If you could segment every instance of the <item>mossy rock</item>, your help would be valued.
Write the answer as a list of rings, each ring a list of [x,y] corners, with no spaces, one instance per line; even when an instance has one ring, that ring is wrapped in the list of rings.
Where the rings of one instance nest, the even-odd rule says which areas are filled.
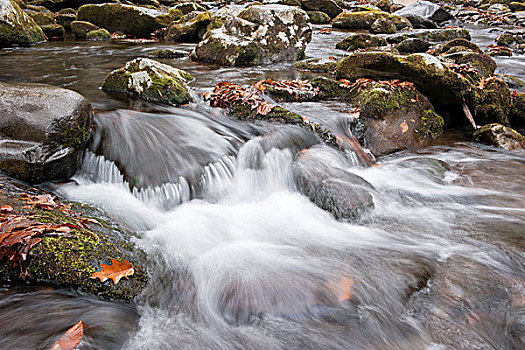
[[[352,29],[370,29],[373,23],[380,19],[390,20],[395,26],[397,30],[406,29],[412,29],[412,26],[409,20],[403,17],[380,11],[360,11],[356,12],[344,12],[335,17],[332,24],[333,28]]]
[[[330,23],[331,19],[326,13],[319,11],[307,11],[307,13],[309,17],[312,24],[326,24]]]
[[[423,39],[417,38],[409,38],[404,40],[396,46],[396,48],[399,52],[404,53],[411,53],[426,52],[430,47],[430,43],[427,41]]]
[[[188,52],[180,50],[166,49],[156,49],[158,50],[151,51],[149,54],[150,57],[159,58],[179,58],[188,57]]]
[[[71,29],[76,39],[85,39],[87,34],[87,33],[100,29],[99,27],[92,23],[84,21],[74,21],[70,23],[70,25]]]
[[[498,123],[505,125],[509,125],[509,119],[511,100],[511,92],[504,80],[498,77],[490,77],[484,81],[484,87],[476,92],[474,105],[475,119],[479,124]]]
[[[512,12],[516,12],[525,11],[525,3],[523,2],[512,2],[509,4],[509,8]]]
[[[397,32],[397,30],[396,26],[392,20],[385,18],[379,18],[371,25],[370,29],[370,33],[379,34],[392,34]]]
[[[343,87],[341,83],[333,79],[324,77],[317,77],[313,79],[312,78],[311,83],[314,88],[319,88],[319,93],[320,99],[329,99],[338,98],[347,99],[350,93],[347,89]]]
[[[55,24],[54,17],[53,13],[49,12],[29,12],[28,14],[35,22],[37,24],[40,26],[46,25]]]
[[[478,52],[464,51],[460,51],[458,52],[450,53],[443,56],[457,64],[468,64],[477,70],[483,77],[488,77],[493,75],[497,67],[495,60],[490,56],[486,54]]]
[[[55,18],[56,23],[62,25],[67,32],[71,31],[71,23],[76,20],[76,14],[69,14],[65,13],[67,14],[57,14]]]
[[[304,10],[311,11],[321,11],[327,15],[331,18],[335,18],[338,15],[343,12],[342,6],[342,2],[331,0],[301,0],[300,5]]]
[[[186,83],[192,80],[192,76],[184,71],[162,63],[146,58],[137,58],[137,59],[127,62],[125,66],[108,74],[102,86],[102,90],[111,93],[123,93],[136,96],[151,101],[165,103],[175,105],[181,105],[189,103],[192,99]]]
[[[501,148],[510,150],[519,149],[525,149],[525,137],[513,129],[509,127],[496,123],[491,123],[493,124],[484,125],[474,132],[472,136],[475,141]]]
[[[296,69],[316,72],[330,72],[336,69],[336,63],[334,60],[323,58],[312,58],[310,59],[303,60],[295,62],[292,66]]]
[[[105,29],[99,29],[88,32],[86,35],[86,40],[97,41],[109,40],[111,37],[110,33]]]
[[[525,93],[518,93],[513,99],[510,117],[510,121],[511,125],[521,131],[525,129]]]
[[[355,34],[347,37],[341,41],[336,44],[336,48],[339,49],[350,51],[361,49],[368,49],[366,48],[385,46],[387,45],[387,41],[383,38],[378,36],[373,35],[364,33],[358,33],[360,34]]]
[[[475,52],[482,53],[482,51],[479,47],[479,46],[466,39],[462,38],[458,38],[451,40],[441,46],[436,50],[436,54],[441,54],[449,52],[452,49],[460,48],[463,51],[471,51]]]
[[[208,28],[207,28],[211,21],[211,17],[210,13],[206,11],[207,12],[191,12],[178,21],[171,24],[162,35],[164,40],[172,42],[184,42],[197,43],[202,39]]]
[[[2,10],[0,13],[0,47],[19,46],[25,46],[45,41],[46,37],[42,30],[31,17],[24,13],[14,0],[0,0],[0,7]]]
[[[65,31],[64,27],[58,24],[47,24],[49,25],[45,25],[41,26],[41,27],[45,34],[49,39],[50,40],[62,40],[64,39]]]
[[[169,9],[171,11],[180,11],[181,14],[184,15],[197,11],[200,12],[207,12],[206,8],[201,5],[194,2],[183,2],[174,6]]]

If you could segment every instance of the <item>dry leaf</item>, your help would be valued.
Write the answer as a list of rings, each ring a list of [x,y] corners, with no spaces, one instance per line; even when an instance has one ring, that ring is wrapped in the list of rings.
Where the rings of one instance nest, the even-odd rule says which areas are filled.
[[[122,263],[115,259],[110,259],[112,261],[112,265],[102,264],[101,265],[102,270],[94,273],[90,277],[91,279],[95,279],[99,278],[100,282],[104,282],[108,279],[112,279],[115,285],[116,285],[122,277],[126,277],[130,276],[134,274],[134,269],[130,262],[125,259]]]
[[[73,326],[56,342],[54,344],[51,350],[72,350],[76,349],[76,346],[81,342],[83,335],[83,329],[88,327],[83,321],[80,321]]]
[[[409,128],[406,122],[406,120],[404,120],[404,121],[400,123],[400,126],[402,133],[406,133],[407,132]]]
[[[12,212],[13,210],[13,208],[9,205],[4,205],[0,207],[0,211],[1,213],[5,213]]]

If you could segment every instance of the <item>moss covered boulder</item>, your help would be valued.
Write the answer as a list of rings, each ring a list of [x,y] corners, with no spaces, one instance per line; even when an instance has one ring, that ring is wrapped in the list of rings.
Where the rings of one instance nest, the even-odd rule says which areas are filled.
[[[484,143],[493,146],[510,150],[519,149],[525,149],[525,136],[522,135],[509,127],[496,123],[492,123],[481,127],[473,133],[473,139],[478,142]]]
[[[474,109],[475,119],[479,124],[496,123],[507,125],[509,125],[509,116],[511,107],[511,92],[504,80],[499,77],[494,76],[486,79],[479,86],[474,98]]]
[[[71,31],[71,23],[76,20],[76,14],[60,13],[55,16],[55,19],[56,23],[62,25],[66,31]]]
[[[484,53],[476,51],[471,51],[465,48],[461,47],[453,47],[446,53],[441,56],[451,61],[456,64],[468,64],[479,72],[482,76],[487,77],[493,75],[497,67],[495,60],[490,56]]]
[[[510,121],[511,125],[521,131],[525,129],[525,93],[517,93],[512,102],[512,105],[510,117]]]
[[[109,40],[111,37],[110,33],[105,29],[99,29],[88,32],[86,35],[86,40],[97,41]]]
[[[307,11],[307,13],[309,17],[312,24],[326,24],[330,23],[331,19],[330,16],[323,12],[319,11]]]
[[[418,38],[432,42],[446,42],[458,38],[462,38],[470,41],[471,37],[470,32],[464,28],[444,28],[428,31],[416,31],[404,33],[400,34],[400,33],[385,37],[388,42],[393,44],[397,44],[404,40],[408,38]]]
[[[131,61],[127,62],[125,66],[108,74],[102,86],[102,90],[111,93],[124,93],[151,101],[177,105],[188,104],[192,99],[190,93],[186,84],[193,79],[191,75],[182,70],[173,67],[147,58],[138,58]]]
[[[423,39],[417,38],[409,38],[404,40],[396,46],[396,48],[399,52],[404,53],[411,53],[426,52],[430,47],[430,43],[427,41]]]
[[[84,21],[74,21],[70,23],[70,27],[72,32],[77,39],[85,39],[87,34],[87,33],[100,29],[100,28],[92,23]]]
[[[36,43],[45,41],[46,37],[42,30],[29,15],[23,12],[14,0],[0,0],[0,47],[4,47],[35,44]]]
[[[366,48],[385,46],[387,45],[387,41],[383,38],[378,36],[365,33],[359,33],[347,37],[341,41],[336,44],[336,48],[344,50],[352,51],[360,49],[368,49]]]
[[[160,10],[130,5],[120,4],[91,4],[82,6],[78,9],[77,18],[78,21],[86,21],[113,32],[122,32],[125,34],[140,37],[148,37],[157,30],[166,27],[175,19],[175,15],[165,10]]]
[[[352,29],[370,29],[375,22],[379,19],[385,19],[390,21],[396,26],[396,30],[407,29],[412,29],[412,26],[409,20],[403,17],[380,11],[359,11],[357,12],[344,12],[335,17],[332,24],[333,28]]]
[[[188,57],[188,52],[180,50],[168,49],[159,49],[152,51],[149,53],[149,57],[158,58],[179,58]]]
[[[58,24],[49,24],[41,26],[41,27],[43,31],[50,41],[51,40],[62,40],[64,39],[65,31],[64,27]]]
[[[46,25],[55,24],[54,17],[53,13],[49,12],[27,12],[27,13],[35,22],[37,24],[40,26]]]
[[[301,6],[304,10],[311,11],[320,11],[324,13],[330,17],[330,18],[334,18],[338,15],[344,11],[337,1],[331,0],[301,0]]]
[[[436,50],[436,54],[440,54],[447,53],[453,51],[471,51],[480,53],[484,52],[479,48],[479,46],[464,38],[457,38],[452,40],[451,40],[446,43],[442,45]]]
[[[218,63],[224,65],[246,66],[301,59],[303,58],[307,43],[311,40],[312,31],[307,14],[302,10],[291,6],[275,5],[254,5],[245,10],[227,22],[220,28],[210,31],[196,47],[192,54],[192,58],[199,61]]]
[[[316,72],[330,72],[336,69],[336,61],[330,59],[324,58],[312,58],[310,59],[302,60],[294,63],[292,66],[296,69],[301,70]]]
[[[164,40],[172,42],[199,42],[203,37],[207,30],[207,28],[211,21],[211,17],[210,13],[206,11],[207,12],[192,12],[186,15],[181,19],[171,24],[161,35]]]
[[[339,61],[334,75],[338,79],[346,79],[355,80],[361,78],[367,78],[380,80],[391,79],[412,82],[418,90],[428,97],[435,107],[446,108],[451,105],[457,106],[468,93],[472,87],[467,79],[448,68],[436,57],[426,54],[413,54],[405,57],[384,52],[355,52]]]
[[[67,178],[73,175],[80,164],[85,146],[90,133],[90,129],[93,115],[91,106],[86,99],[76,92],[52,86],[40,84],[10,84],[0,83],[0,170],[9,175],[30,183],[36,183]]]

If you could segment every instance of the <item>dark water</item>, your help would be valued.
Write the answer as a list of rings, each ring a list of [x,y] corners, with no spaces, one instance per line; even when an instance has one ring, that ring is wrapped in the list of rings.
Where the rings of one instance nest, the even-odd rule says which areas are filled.
[[[379,160],[379,166],[363,169],[351,158],[322,145],[315,136],[297,127],[246,123],[231,119],[199,101],[182,109],[108,96],[98,88],[107,73],[131,59],[158,48],[191,49],[189,45],[171,45],[120,40],[103,43],[66,41],[0,51],[0,80],[10,82],[38,82],[67,87],[87,96],[96,108],[97,131],[83,168],[74,176],[78,184],[58,187],[58,195],[98,206],[116,220],[142,237],[138,242],[149,254],[151,285],[134,304],[108,302],[74,292],[6,286],[0,292],[0,348],[18,349],[47,348],[79,318],[89,325],[81,349],[519,349],[525,345],[525,177],[525,154],[449,140],[445,146],[434,146],[415,153],[401,152]],[[291,175],[296,151],[311,147],[309,154],[325,166],[356,174],[369,181],[376,208],[353,223],[338,222],[299,193]],[[293,79],[311,76],[294,70],[287,64],[246,68],[223,68],[182,59],[161,60],[191,73],[196,79],[191,85],[196,92],[204,92],[221,80],[250,84],[262,79]],[[327,102],[296,105],[311,118],[326,121],[345,117],[346,105]],[[330,37],[316,33],[306,53],[314,58],[343,54],[332,48],[346,33],[334,31]],[[522,76],[523,59],[498,59],[501,71]],[[490,29],[475,30],[473,40],[483,45],[494,39]],[[127,172],[125,177],[114,162]]]

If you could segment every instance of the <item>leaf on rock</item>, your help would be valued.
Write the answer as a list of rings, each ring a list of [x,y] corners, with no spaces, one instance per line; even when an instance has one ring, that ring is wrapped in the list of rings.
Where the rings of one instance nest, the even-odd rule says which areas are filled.
[[[407,132],[409,128],[406,122],[406,120],[402,120],[404,121],[400,123],[400,126],[402,133],[406,133]]]
[[[79,321],[74,325],[56,342],[54,344],[51,350],[74,350],[81,341],[83,336],[83,329],[88,327],[86,325],[83,321]]]
[[[122,277],[128,278],[128,276],[134,275],[134,269],[131,263],[125,259],[122,263],[115,259],[109,259],[113,262],[111,265],[105,264],[101,264],[102,270],[94,273],[89,277],[92,279],[99,279],[102,283],[109,279],[113,280],[115,285],[119,282]]]
[[[264,116],[265,115],[267,115],[273,108],[274,107],[267,102],[263,102],[257,109],[257,113]]]
[[[9,205],[4,205],[0,207],[0,212],[3,213],[8,213],[13,211],[13,208]]]

